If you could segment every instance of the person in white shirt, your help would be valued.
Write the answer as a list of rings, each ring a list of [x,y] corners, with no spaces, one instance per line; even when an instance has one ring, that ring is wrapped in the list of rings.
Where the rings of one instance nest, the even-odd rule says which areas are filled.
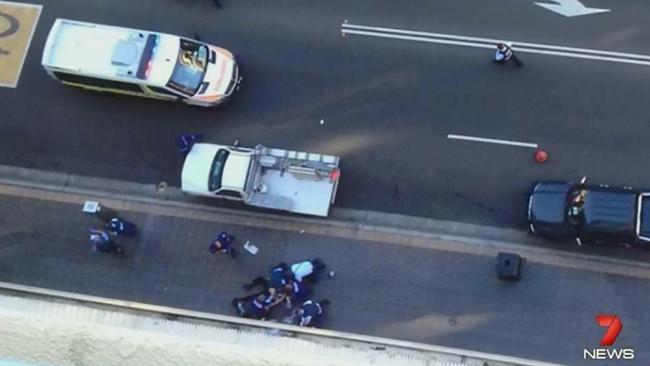
[[[311,283],[316,283],[318,279],[320,273],[327,265],[319,258],[313,258],[315,259],[296,262],[290,266],[291,271],[294,277],[297,281],[301,282],[305,281]]]
[[[499,64],[503,64],[507,62],[512,59],[516,64],[518,66],[522,66],[523,64],[515,55],[510,43],[497,43],[497,49],[495,55],[494,61]]]

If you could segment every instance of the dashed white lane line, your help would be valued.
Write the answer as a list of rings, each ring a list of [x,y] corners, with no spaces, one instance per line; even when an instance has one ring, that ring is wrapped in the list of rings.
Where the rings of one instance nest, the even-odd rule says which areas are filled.
[[[446,137],[449,139],[463,140],[468,141],[488,143],[507,145],[514,146],[530,148],[538,148],[538,144],[532,143],[512,141],[506,140],[487,138],[478,137],[461,135],[450,134]]]
[[[343,23],[341,29],[342,35],[357,35],[384,38],[453,45],[480,48],[487,48],[494,49],[496,44],[507,40],[429,32],[370,26]],[[512,45],[513,50],[520,52],[576,58],[643,65],[650,66],[650,55],[627,53],[611,51],[543,44],[508,40]]]

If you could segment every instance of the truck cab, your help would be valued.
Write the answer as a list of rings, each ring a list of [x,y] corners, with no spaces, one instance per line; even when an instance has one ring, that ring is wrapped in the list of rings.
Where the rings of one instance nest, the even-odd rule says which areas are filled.
[[[198,143],[193,145],[185,161],[182,172],[182,187],[184,191],[192,194],[210,197],[219,197],[232,200],[243,200],[245,196],[245,185],[249,170],[251,159],[250,153],[253,149],[239,149],[221,145]]]

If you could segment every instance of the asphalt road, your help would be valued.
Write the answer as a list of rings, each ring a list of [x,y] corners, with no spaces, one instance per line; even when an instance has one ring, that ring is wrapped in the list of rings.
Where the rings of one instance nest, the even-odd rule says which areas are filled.
[[[242,144],[256,144],[342,154],[343,172],[337,206],[384,211],[499,226],[524,227],[525,193],[537,179],[577,179],[586,174],[592,182],[650,187],[650,171],[643,168],[650,155],[643,146],[650,136],[644,111],[650,96],[649,67],[542,55],[521,55],[525,67],[497,66],[491,63],[492,50],[341,35],[340,26],[346,20],[359,24],[646,54],[650,54],[649,33],[650,6],[643,1],[588,1],[588,6],[613,9],[608,13],[567,19],[526,1],[504,0],[487,2],[463,1],[333,1],[308,3],[293,1],[223,1],[224,7],[218,11],[210,0],[129,0],[97,1],[43,0],[43,12],[17,89],[0,89],[0,163],[118,179],[178,184],[181,161],[173,146],[176,134],[187,131],[203,132],[211,142],[229,143],[240,137]],[[214,110],[202,110],[181,105],[120,96],[107,96],[64,87],[47,77],[38,63],[47,32],[56,16],[188,35],[198,32],[204,40],[233,50],[242,61],[243,87],[227,106]],[[542,166],[534,164],[532,149],[447,140],[449,133],[537,143],[550,153],[550,161]]]

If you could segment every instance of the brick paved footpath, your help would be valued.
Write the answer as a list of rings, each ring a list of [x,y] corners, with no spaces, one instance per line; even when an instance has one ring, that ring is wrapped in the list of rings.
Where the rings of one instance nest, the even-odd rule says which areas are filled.
[[[137,239],[120,241],[127,249],[123,257],[93,252],[86,229],[100,226],[98,218],[82,212],[82,202],[96,197],[87,194],[0,185],[0,280],[67,291],[225,314],[235,314],[228,301],[243,293],[241,284],[282,261],[290,262],[319,256],[338,274],[334,279],[323,278],[314,291],[314,298],[329,298],[332,302],[324,327],[334,329],[570,364],[582,364],[582,348],[598,341],[602,332],[592,319],[596,313],[615,312],[624,319],[625,329],[620,338],[627,346],[648,345],[650,318],[646,309],[650,299],[650,270],[609,264],[596,265],[576,258],[524,249],[528,259],[522,283],[501,283],[494,276],[494,254],[499,248],[470,245],[387,231],[366,231],[344,226],[338,228],[319,224],[320,220],[273,220],[260,215],[235,214],[161,202],[133,202],[116,197],[98,199],[138,225],[141,233]],[[210,255],[207,248],[214,235],[224,229],[237,237],[238,258]],[[240,245],[248,239],[261,249],[255,256],[244,251]],[[637,359],[650,359],[650,355],[638,348]]]

